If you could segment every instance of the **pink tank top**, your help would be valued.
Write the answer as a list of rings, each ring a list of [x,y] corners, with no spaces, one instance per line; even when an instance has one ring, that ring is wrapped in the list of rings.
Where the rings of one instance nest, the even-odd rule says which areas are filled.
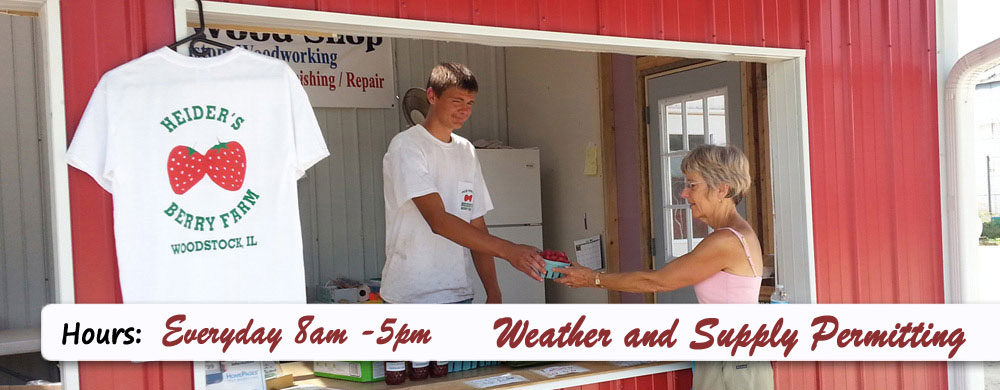
[[[755,267],[747,245],[742,234],[731,228],[722,228],[734,233],[740,241],[752,270],[755,276],[751,277],[731,274],[724,271],[720,271],[693,286],[699,303],[704,304],[757,304],[762,278]]]

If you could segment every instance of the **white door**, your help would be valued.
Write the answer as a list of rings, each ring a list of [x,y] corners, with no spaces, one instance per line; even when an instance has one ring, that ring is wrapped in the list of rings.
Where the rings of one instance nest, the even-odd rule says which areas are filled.
[[[652,222],[654,233],[654,267],[658,269],[676,258],[689,252],[712,231],[706,224],[692,218],[689,204],[680,196],[686,182],[680,168],[681,162],[690,150],[701,144],[733,145],[743,149],[740,67],[739,63],[721,63],[691,70],[653,78],[647,80],[647,96],[648,108]],[[657,303],[697,303],[693,288],[687,287],[676,291],[657,294]],[[740,212],[745,216],[745,206],[740,204]]]

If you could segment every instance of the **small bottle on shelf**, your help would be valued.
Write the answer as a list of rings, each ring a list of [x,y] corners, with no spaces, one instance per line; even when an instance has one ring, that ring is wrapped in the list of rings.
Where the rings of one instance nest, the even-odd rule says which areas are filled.
[[[430,366],[431,367],[430,374],[431,377],[441,377],[446,376],[449,370],[449,361],[431,361]]]
[[[396,385],[404,383],[406,379],[406,363],[402,361],[387,361],[385,365],[385,381],[387,385]]]
[[[414,381],[423,380],[428,378],[430,372],[429,361],[414,361],[410,363],[410,373],[409,378]]]
[[[787,293],[784,289],[782,284],[776,284],[774,291],[771,296],[771,304],[788,304],[789,302]]]

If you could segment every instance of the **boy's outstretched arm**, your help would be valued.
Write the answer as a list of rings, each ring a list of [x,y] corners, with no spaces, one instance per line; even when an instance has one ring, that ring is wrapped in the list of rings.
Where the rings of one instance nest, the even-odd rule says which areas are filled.
[[[479,252],[488,255],[502,258],[510,262],[512,266],[536,280],[542,282],[540,274],[545,272],[545,264],[537,249],[531,246],[516,244],[491,235],[484,231],[447,212],[439,194],[435,192],[425,195],[412,198],[419,211],[433,232],[469,249],[474,253]]]

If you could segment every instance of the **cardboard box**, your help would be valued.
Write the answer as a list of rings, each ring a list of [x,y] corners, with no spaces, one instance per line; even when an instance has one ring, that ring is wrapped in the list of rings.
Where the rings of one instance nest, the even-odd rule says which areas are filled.
[[[294,378],[292,374],[286,374],[266,379],[266,386],[268,390],[277,390],[282,389],[293,386],[294,382]]]
[[[381,361],[315,361],[313,370],[316,376],[359,382],[371,382],[384,380],[385,374],[385,363]]]
[[[212,373],[206,365],[206,390],[266,390],[266,384],[264,370],[263,366],[261,362],[240,361],[242,362],[221,362],[221,370],[220,375],[209,380]]]

